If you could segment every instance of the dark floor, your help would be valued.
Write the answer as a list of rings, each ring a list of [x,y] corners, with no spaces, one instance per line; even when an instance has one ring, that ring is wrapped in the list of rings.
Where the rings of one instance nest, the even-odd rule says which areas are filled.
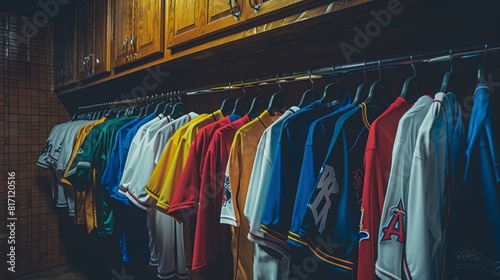
[[[67,265],[56,267],[49,270],[45,271],[24,276],[16,279],[17,280],[50,280],[54,279],[61,280],[94,280],[87,277],[77,271],[73,268]]]

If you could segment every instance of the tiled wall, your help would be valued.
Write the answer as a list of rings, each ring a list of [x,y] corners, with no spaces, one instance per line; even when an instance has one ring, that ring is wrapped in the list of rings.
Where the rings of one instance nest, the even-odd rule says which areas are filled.
[[[65,263],[66,256],[60,241],[58,229],[58,217],[51,195],[49,171],[42,169],[35,164],[51,129],[55,124],[67,121],[69,116],[53,92],[53,28],[51,24],[40,26],[29,41],[22,39],[27,37],[21,17],[9,14],[0,14],[0,171],[1,175],[0,204],[0,279],[11,279],[27,273],[42,270]],[[15,242],[15,273],[9,272],[6,258],[11,245],[6,243],[10,232],[6,225],[8,216],[7,205],[8,172],[15,172]]]

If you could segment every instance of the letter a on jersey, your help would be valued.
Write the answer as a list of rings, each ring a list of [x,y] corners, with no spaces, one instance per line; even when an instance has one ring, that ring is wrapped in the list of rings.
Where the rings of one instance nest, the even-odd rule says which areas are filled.
[[[328,211],[331,206],[331,201],[329,196],[334,193],[339,193],[339,187],[336,178],[334,168],[330,166],[326,165],[323,168],[321,178],[317,184],[316,189],[320,189],[319,193],[317,194],[316,198],[312,204],[309,204],[309,206],[312,211],[315,221],[316,226],[320,223],[319,230],[320,234],[324,230],[326,223]],[[318,209],[320,205],[322,205],[321,209]],[[322,204],[320,203],[324,201]]]
[[[391,236],[396,236],[395,242],[396,241],[402,244],[406,243],[405,242],[405,237],[404,220],[406,216],[406,213],[403,207],[401,199],[400,199],[397,206],[390,208],[391,218],[389,222],[386,226],[382,228],[381,241],[388,241],[392,240]]]

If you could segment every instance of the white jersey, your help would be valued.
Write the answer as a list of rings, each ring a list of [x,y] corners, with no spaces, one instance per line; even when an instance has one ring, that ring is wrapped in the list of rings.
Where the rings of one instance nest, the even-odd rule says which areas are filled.
[[[132,159],[136,164],[134,173],[130,179],[128,188],[125,194],[134,204],[143,209],[150,206],[150,196],[146,193],[145,188],[150,177],[168,142],[177,129],[178,129],[190,120],[195,118],[198,114],[192,112],[168,123],[164,122],[159,122],[149,128],[145,136],[141,142],[135,153],[135,159]]]
[[[64,172],[68,166],[73,150],[75,142],[75,139],[79,131],[82,127],[88,125],[94,121],[78,121],[80,122],[75,121],[71,126],[67,127],[65,135],[63,140],[56,149],[56,156],[57,162],[56,169],[56,173],[58,176],[58,180],[60,181]]]
[[[233,202],[233,199],[227,199],[229,200],[224,200],[221,210],[220,223],[222,224],[226,224],[231,225],[236,227],[238,226],[238,222],[235,214]],[[229,162],[226,167],[226,169],[224,178],[224,192],[231,192],[230,185],[230,169]],[[231,153],[230,151],[229,159],[231,159]]]
[[[429,111],[420,128],[412,160],[412,169],[409,181],[406,253],[406,260],[410,279],[442,279],[444,271],[444,258],[446,243],[447,227],[451,201],[452,181],[448,174],[454,174],[450,160],[453,156],[453,133],[461,129],[461,119],[454,120],[457,105],[454,96],[441,93],[437,93]],[[459,139],[462,135],[455,134]]]
[[[176,276],[181,279],[187,279],[186,257],[184,245],[184,233],[183,224],[179,223],[171,217],[156,209],[150,208],[153,209],[155,218],[155,243],[158,254],[158,278],[163,279],[170,279]]]
[[[85,125],[91,123],[91,121],[80,120],[76,121],[71,121],[56,125],[52,130],[47,140],[43,151],[37,163],[40,167],[51,169],[53,177],[52,180],[52,196],[56,203],[56,207],[68,207],[68,213],[70,216],[74,216],[75,208],[75,194],[73,188],[69,188],[60,183],[61,178],[71,156],[76,135],[80,128]]]
[[[53,127],[46,141],[45,147],[39,157],[38,162],[37,160],[37,165],[43,168],[48,169],[50,168],[50,164],[49,161],[50,159],[49,154],[53,152],[51,151],[56,148],[54,148],[54,144],[59,136],[59,135],[63,130],[64,126],[68,124],[66,123],[61,123]]]
[[[161,121],[165,121],[163,115],[160,115],[142,126],[138,129],[130,145],[129,151],[127,155],[127,158],[125,162],[124,169],[122,177],[120,184],[120,193],[125,194],[130,184],[130,180],[131,180],[134,173],[137,162],[135,158],[133,158],[137,156],[135,154],[138,147],[141,147],[141,142],[146,134],[147,130],[156,123]]]
[[[381,217],[378,245],[378,255],[376,263],[376,275],[382,279],[404,279],[403,266],[405,239],[404,231],[406,224],[406,219],[404,212],[400,212],[398,208],[401,202],[401,211],[407,208],[408,196],[408,182],[412,166],[412,158],[419,129],[433,101],[430,96],[422,96],[418,100],[403,116],[399,122],[393,148],[391,170],[389,176],[388,184]],[[396,230],[400,229],[400,235],[394,234],[390,234],[384,238],[387,226],[391,225],[391,222],[399,222],[402,221],[402,225],[394,224]]]
[[[266,240],[263,239],[263,235],[260,231],[261,220],[265,207],[265,202],[270,185],[272,167],[278,139],[281,131],[281,127],[284,121],[300,108],[296,107],[291,107],[277,120],[265,130],[258,144],[247,195],[244,210],[244,214],[248,221],[250,226],[250,230],[248,234],[248,239],[255,243],[253,274],[255,279],[281,279],[281,275],[288,269],[288,259],[283,257],[278,260],[269,255],[261,246],[271,247]]]

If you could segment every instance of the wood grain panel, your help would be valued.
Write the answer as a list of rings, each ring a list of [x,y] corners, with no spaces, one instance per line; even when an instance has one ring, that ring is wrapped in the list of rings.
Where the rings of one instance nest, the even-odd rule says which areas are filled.
[[[95,76],[100,75],[104,73],[108,73],[110,69],[108,54],[109,54],[108,47],[110,39],[108,35],[109,29],[108,23],[109,5],[109,0],[93,0],[92,21],[93,25],[92,28],[93,32],[92,36],[93,44],[92,43],[93,48],[92,52],[93,58],[93,62],[92,64],[94,73],[92,74]]]
[[[163,0],[148,0],[138,1],[136,0],[134,9],[135,23],[134,35],[137,37],[133,40],[136,40],[134,48],[137,53],[134,59],[140,59],[159,52],[162,52],[163,48],[163,44],[164,32],[163,28],[164,24],[164,12]]]
[[[80,5],[77,9],[78,10],[77,19],[78,19],[77,26],[78,33],[77,34],[77,62],[76,67],[78,80],[83,80],[89,77],[90,73],[90,65],[89,57],[91,46],[92,41],[91,34],[92,28],[90,20],[90,8],[91,4],[89,0]]]
[[[260,5],[260,9],[256,12],[252,9],[247,1],[245,1],[245,5],[249,5],[245,8],[247,18],[250,19],[268,14],[272,12],[276,12],[277,11],[298,3],[304,2],[304,0],[270,0],[266,1],[262,0],[251,0],[254,5]]]
[[[126,39],[132,34],[133,30],[133,0],[113,0],[114,13],[113,32],[113,46],[114,54],[113,54],[115,62],[114,65],[116,67],[124,64],[128,62],[126,58],[129,45],[129,40]],[[123,47],[125,42],[125,48]]]
[[[230,7],[227,0],[206,0],[206,6],[204,7],[204,11],[206,15],[204,24],[202,26],[200,35],[205,35],[218,32],[228,28],[235,25],[240,24],[245,21],[246,17],[244,11],[243,0],[232,0],[233,13],[240,12],[240,18],[235,18],[231,13]]]
[[[196,37],[200,32],[200,27],[203,21],[202,17],[203,17],[201,10],[202,3],[200,4],[201,1],[195,0],[172,0],[168,1],[167,14],[168,33],[167,46],[168,47],[184,42]]]

